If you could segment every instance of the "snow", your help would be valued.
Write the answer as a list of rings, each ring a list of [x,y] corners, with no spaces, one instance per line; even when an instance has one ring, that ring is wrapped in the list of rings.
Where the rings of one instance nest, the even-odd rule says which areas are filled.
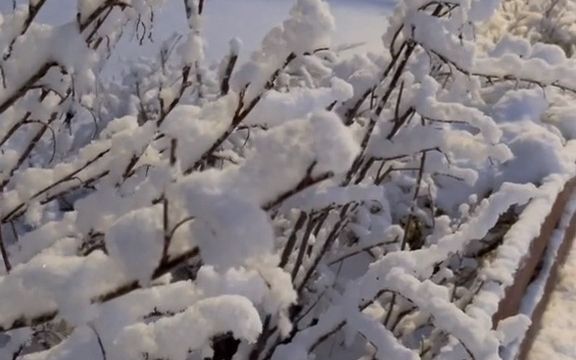
[[[476,0],[471,2],[471,9],[469,19],[471,21],[476,22],[485,20],[491,17],[496,11],[499,4],[499,0]]]
[[[151,279],[153,272],[160,263],[163,246],[163,233],[161,219],[161,213],[162,209],[160,205],[134,210],[123,215],[112,224],[108,230],[105,241],[109,256],[115,261],[124,269],[125,273],[134,276],[143,285],[147,285]],[[134,249],[139,249],[139,251],[134,251]]]
[[[210,297],[224,295],[238,295],[246,297],[254,304],[261,304],[270,312],[276,312],[282,310],[286,310],[291,304],[295,303],[297,295],[292,287],[291,280],[287,273],[273,267],[258,267],[248,270],[244,268],[230,268],[224,271],[219,272],[212,266],[208,265],[202,267],[198,273],[197,284],[202,290],[204,295]]]
[[[404,29],[405,35],[408,38],[412,36],[416,42],[420,43],[432,52],[439,54],[456,64],[460,69],[469,70],[472,65],[474,53],[474,45],[470,42],[461,40],[447,28],[451,24],[448,21],[436,18],[422,13],[416,12],[407,18],[407,25]]]
[[[82,356],[83,359],[90,360],[98,360],[102,357],[97,338],[94,330],[86,326],[79,329],[72,334],[70,338],[71,341],[65,342],[54,348],[48,351],[35,353],[21,357],[27,360],[50,360],[55,359],[72,360],[77,358],[77,356]]]
[[[322,108],[326,108],[335,102],[344,102],[353,96],[353,90],[350,84],[335,77],[329,86],[311,89],[307,88],[298,88],[288,93],[276,91],[271,91],[266,94],[259,105],[247,118],[244,123],[247,125],[263,125],[268,127],[280,125],[289,120],[296,118],[302,117],[316,109]]]
[[[142,324],[126,327],[116,338],[112,347],[108,348],[108,354],[114,359],[136,360],[141,358],[141,353],[147,353],[151,356],[166,357],[177,360],[186,360],[189,351],[208,350],[203,347],[213,335],[219,334],[227,330],[232,331],[235,336],[254,342],[262,326],[257,311],[246,298],[235,295],[228,295],[213,298],[208,301],[200,301],[184,312],[148,325]],[[80,357],[86,358],[85,352],[91,348],[95,351],[88,351],[89,356],[101,356],[100,350],[97,346],[96,333],[86,326],[76,330],[70,339],[49,350],[25,356],[22,359],[30,360],[74,359]]]
[[[268,255],[272,252],[274,238],[273,231],[265,212],[253,204],[235,196],[210,187],[203,189],[192,182],[188,185],[190,190],[184,190],[190,216],[194,218],[191,224],[193,242],[197,240],[205,264],[212,265],[224,269],[244,264],[252,258]]]
[[[252,343],[256,341],[257,335],[262,331],[262,325],[257,311],[246,298],[235,295],[226,295],[199,302],[182,313],[169,318],[162,319],[152,324],[139,324],[126,328],[117,338],[111,352],[114,357],[120,359],[133,360],[140,359],[142,352],[158,357],[166,357],[176,360],[186,360],[189,352],[200,350],[207,351],[204,347],[211,337],[229,330],[238,338],[245,339]],[[190,334],[195,334],[191,338]]]
[[[72,324],[81,324],[90,320],[98,314],[91,304],[91,298],[125,281],[121,271],[109,257],[98,250],[85,257],[56,254],[42,253],[36,256],[24,266],[16,266],[13,272],[3,277],[0,282],[0,293],[5,301],[2,302],[1,323],[9,326],[23,314],[38,314],[49,313],[58,308],[61,316]]]
[[[207,57],[213,61],[221,58],[228,53],[228,41],[233,38],[238,38],[244,43],[242,56],[246,56],[250,51],[256,48],[265,32],[282,21],[293,3],[288,0],[213,0],[205,8],[203,30],[207,39]],[[335,37],[340,44],[359,43],[366,44],[361,48],[379,52],[382,48],[379,35],[386,29],[386,16],[394,5],[394,0],[360,0],[352,2],[345,0],[329,0],[336,18],[338,31]],[[158,41],[177,31],[182,32],[187,25],[183,16],[184,10],[182,1],[163,0],[167,6],[162,6],[155,14],[156,22],[154,26],[154,42],[146,42],[146,46],[138,46],[137,41],[123,41],[121,46],[124,50],[119,54],[114,54],[112,61],[116,66],[121,65],[127,57],[143,55],[149,56],[156,53],[158,48]],[[47,5],[38,16],[40,22],[61,24],[76,16],[75,9],[76,0],[59,0],[56,4],[48,0]],[[0,2],[0,14],[11,10],[11,1]],[[95,7],[97,2],[87,0],[82,2],[86,6]],[[129,29],[127,38],[133,38],[134,29]],[[266,14],[266,16],[255,16],[255,14]]]
[[[179,140],[179,145],[176,151],[180,164],[183,168],[187,168],[196,162],[218,137],[227,129],[230,124],[236,101],[236,97],[231,95],[221,99],[214,103],[202,108],[192,105],[185,105],[176,107],[166,118],[160,128],[168,135]]]
[[[200,1],[178,2],[131,0],[127,7],[102,0],[79,0],[79,14],[62,12],[62,21],[45,8],[29,28],[25,28],[26,7],[4,10],[0,26],[4,86],[0,86],[0,246],[0,329],[3,333],[0,358],[9,357],[22,345],[24,360],[56,360],[85,358],[194,360],[214,356],[227,333],[240,342],[234,358],[286,360],[317,358],[354,359],[501,359],[503,347],[513,348],[530,323],[524,314],[506,319],[494,330],[492,318],[562,187],[576,174],[574,99],[576,64],[561,45],[539,44],[534,36],[495,36],[488,25],[491,14],[500,23],[503,17],[496,1],[456,0],[453,6],[417,0],[399,2],[388,29],[379,12],[387,2],[328,2],[321,0],[295,0],[288,12],[288,2],[213,0],[200,12]],[[378,46],[356,47],[347,43],[368,38],[378,40]],[[366,29],[359,32],[341,25],[345,18]],[[510,215],[513,219],[505,234],[496,234]],[[35,333],[36,325],[56,336]],[[93,17],[102,6],[111,8]]]
[[[405,348],[398,343],[393,334],[374,319],[366,315],[358,313],[348,317],[349,324],[360,331],[371,343],[376,344],[378,348],[374,358],[381,360],[387,359],[408,360],[417,360],[419,357],[416,352]]]

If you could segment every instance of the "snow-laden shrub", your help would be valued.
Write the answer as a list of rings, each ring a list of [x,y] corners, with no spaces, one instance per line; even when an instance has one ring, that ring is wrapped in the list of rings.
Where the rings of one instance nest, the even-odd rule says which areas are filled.
[[[166,40],[157,59],[133,62],[119,82],[102,81],[101,71],[127,25],[136,27],[140,40],[149,35],[157,0],[78,0],[78,17],[62,27],[39,24],[34,19],[47,0],[38,0],[0,16],[0,139],[0,204],[2,268],[0,272],[0,357],[29,360],[98,359],[299,359],[317,358],[368,359],[498,359],[500,350],[520,336],[527,325],[525,317],[509,318],[494,330],[492,320],[499,298],[474,299],[481,286],[490,281],[505,284],[512,274],[480,271],[501,244],[502,236],[525,204],[545,193],[539,186],[552,174],[570,174],[575,169],[564,148],[575,133],[567,94],[576,90],[576,64],[556,46],[505,36],[495,44],[475,30],[498,10],[499,1],[467,0],[444,2],[416,0],[399,2],[384,39],[384,53],[341,56],[345,48],[329,43],[335,24],[327,3],[321,0],[297,0],[287,20],[271,30],[248,60],[240,64],[241,41],[231,40],[229,55],[217,65],[206,63],[202,28],[204,1],[184,1],[189,32]]]
[[[481,31],[491,39],[497,39],[506,34],[523,37],[533,42],[541,42],[559,45],[570,57],[574,52],[574,48],[576,41],[576,2],[572,0],[502,0],[502,9],[488,23],[481,27]]]

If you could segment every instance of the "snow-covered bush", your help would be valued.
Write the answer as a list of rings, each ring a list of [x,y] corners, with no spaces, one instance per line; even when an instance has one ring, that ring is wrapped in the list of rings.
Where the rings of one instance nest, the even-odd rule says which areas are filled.
[[[240,62],[241,41],[232,39],[228,56],[214,66],[205,60],[201,13],[210,2],[184,0],[189,33],[166,39],[157,58],[129,64],[121,82],[105,81],[100,74],[126,27],[134,26],[143,40],[152,28],[157,0],[78,0],[78,17],[62,27],[36,23],[35,17],[48,0],[32,1],[0,16],[0,139],[0,203],[2,266],[0,270],[0,358],[33,360],[226,359],[396,359],[498,359],[501,349],[515,340],[527,326],[525,317],[509,318],[494,330],[492,320],[499,298],[475,296],[486,283],[507,284],[511,273],[481,271],[501,245],[503,234],[529,200],[549,195],[542,184],[554,174],[572,174],[574,158],[566,151],[576,133],[568,94],[576,90],[576,64],[559,47],[507,36],[495,43],[476,29],[500,9],[498,0],[400,1],[383,40],[385,52],[342,56],[347,47],[329,43],[335,23],[324,0],[297,0],[287,20],[269,32],[247,62]]]
[[[574,52],[574,48],[576,41],[576,2],[572,0],[502,0],[503,11],[499,11],[482,29],[490,39],[497,39],[507,33],[525,38],[533,42],[541,42],[555,44],[561,47],[570,57]]]

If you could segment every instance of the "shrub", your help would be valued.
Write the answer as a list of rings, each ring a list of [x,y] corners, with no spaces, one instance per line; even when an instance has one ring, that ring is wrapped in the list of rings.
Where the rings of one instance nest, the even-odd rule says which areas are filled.
[[[384,37],[385,52],[342,56],[345,50],[329,42],[335,25],[327,4],[321,0],[297,0],[287,20],[270,31],[248,60],[240,62],[241,42],[232,39],[229,54],[215,67],[203,56],[202,12],[209,2],[185,0],[189,33],[165,40],[156,58],[131,62],[120,81],[106,81],[100,73],[127,26],[135,26],[142,40],[153,30],[153,14],[161,0],[78,0],[78,17],[62,27],[40,24],[34,19],[47,0],[37,0],[0,17],[0,45],[4,55],[0,64],[0,182],[0,247],[4,266],[0,280],[0,330],[3,334],[0,358],[31,359],[306,359],[313,353],[319,358],[432,359],[498,359],[500,349],[520,337],[527,324],[524,316],[508,319],[495,331],[491,320],[499,299],[476,296],[486,284],[504,284],[511,274],[483,272],[506,230],[526,203],[544,193],[540,186],[552,174],[570,174],[574,163],[566,150],[574,130],[569,101],[576,88],[575,63],[557,46],[506,35],[494,42],[488,33],[475,30],[498,11],[499,1],[400,1]]]

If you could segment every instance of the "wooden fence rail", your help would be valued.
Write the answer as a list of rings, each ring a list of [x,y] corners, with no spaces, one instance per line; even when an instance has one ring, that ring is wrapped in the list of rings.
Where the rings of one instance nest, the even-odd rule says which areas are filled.
[[[520,267],[515,275],[513,284],[506,289],[504,297],[499,304],[498,310],[493,317],[493,323],[495,328],[500,320],[519,313],[521,304],[528,287],[532,281],[537,275],[555,230],[559,225],[568,203],[572,195],[576,190],[576,178],[566,183],[563,190],[558,196],[550,212],[544,222],[538,237],[532,241],[529,253],[524,258]],[[541,326],[542,316],[549,302],[551,293],[558,279],[559,272],[566,260],[576,236],[576,214],[570,221],[547,279],[545,285],[543,295],[536,306],[532,314],[532,323],[520,346],[518,360],[526,359],[536,335]]]

